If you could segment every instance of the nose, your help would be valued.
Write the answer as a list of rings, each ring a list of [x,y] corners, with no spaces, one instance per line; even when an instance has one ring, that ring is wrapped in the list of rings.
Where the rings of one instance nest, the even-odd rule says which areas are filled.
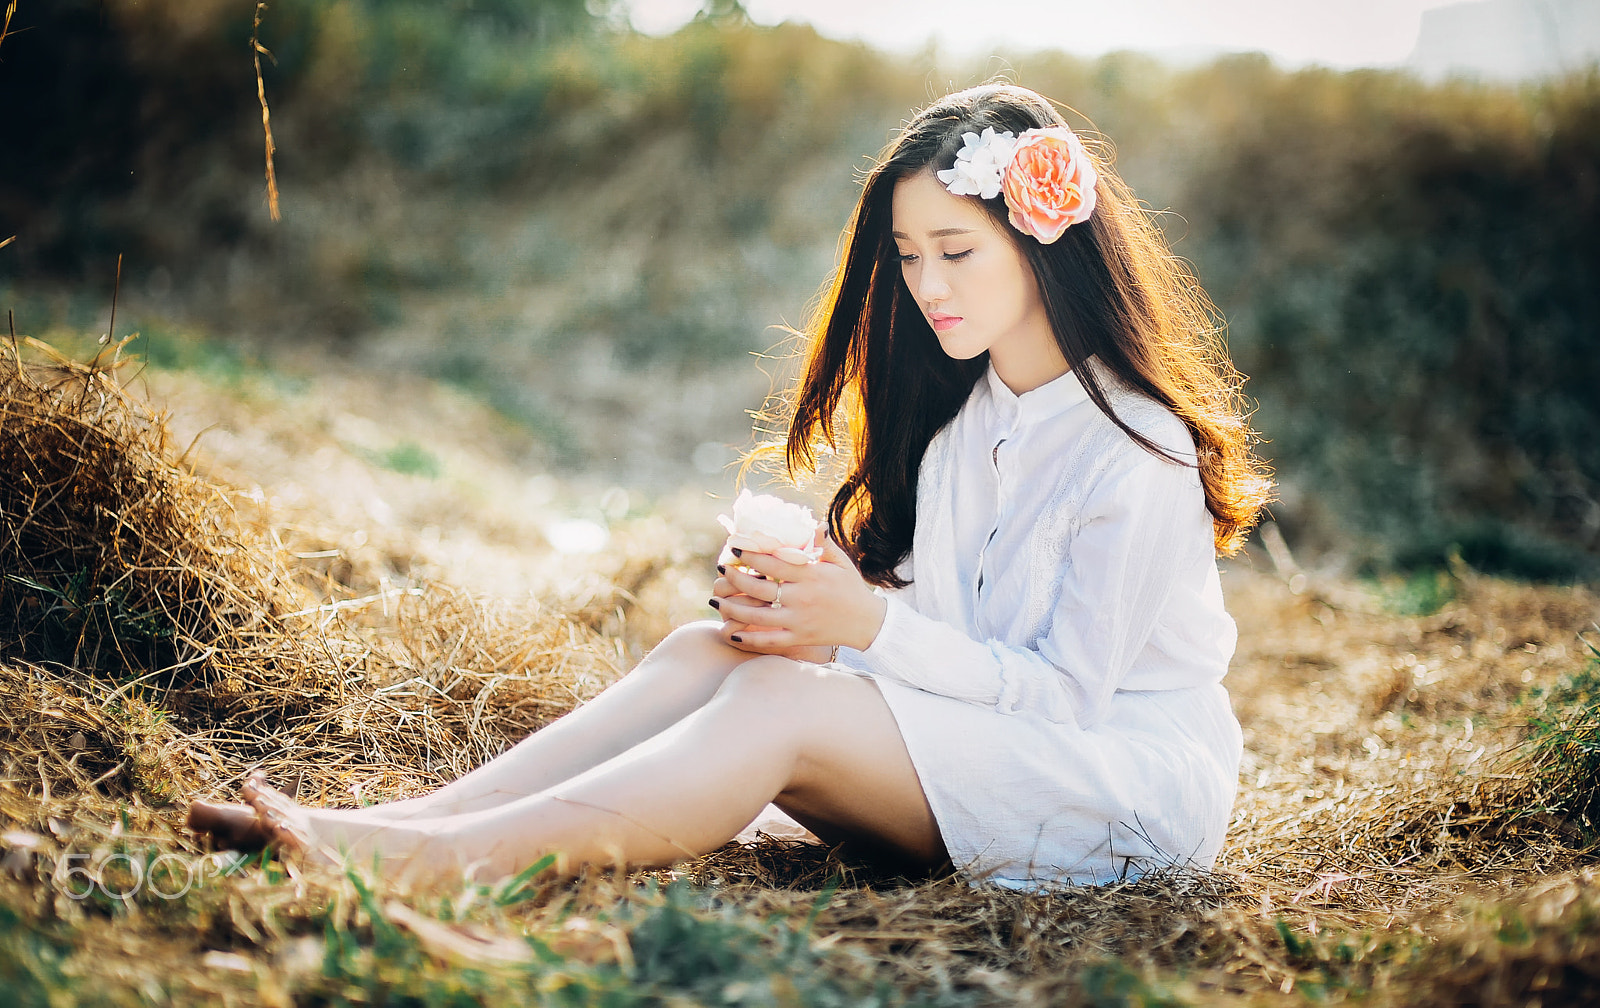
[[[925,265],[919,272],[916,294],[921,303],[930,311],[950,296],[950,287],[937,268]]]

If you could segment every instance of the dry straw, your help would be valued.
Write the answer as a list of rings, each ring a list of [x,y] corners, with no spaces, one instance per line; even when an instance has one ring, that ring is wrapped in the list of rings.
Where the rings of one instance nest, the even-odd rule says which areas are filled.
[[[236,783],[253,766],[299,770],[301,794],[313,799],[348,798],[358,782],[375,798],[432,786],[465,772],[602,688],[618,675],[618,651],[591,627],[605,607],[594,600],[564,613],[477,599],[442,585],[350,599],[325,577],[312,578],[244,495],[196,476],[168,440],[167,425],[116,380],[127,364],[113,348],[89,363],[75,363],[30,340],[39,361],[25,364],[16,345],[0,348],[0,656],[45,726],[73,692],[82,699],[69,737],[100,747],[100,762],[128,762],[104,792],[159,802]],[[143,779],[129,773],[148,759],[127,731],[171,750]],[[119,718],[126,732],[80,721]]]
[[[184,911],[146,899],[138,917],[95,916],[67,898],[54,871],[69,853],[148,844],[199,865],[204,852],[176,827],[188,795],[234,798],[236,782],[257,765],[311,804],[346,804],[415,794],[468,771],[604,687],[622,671],[622,645],[602,629],[665,568],[649,556],[632,557],[615,585],[561,605],[491,601],[435,583],[362,589],[329,577],[330,564],[299,559],[264,506],[197,475],[159,417],[124,386],[116,348],[87,363],[0,343],[0,831],[0,908],[44,927],[68,926],[80,952],[62,968],[134,991],[159,979],[196,1004],[227,995],[285,1005],[322,982],[323,926],[371,945],[407,933],[430,958],[416,970],[514,970],[518,935],[540,933],[557,952],[588,963],[628,964],[635,937],[619,907],[644,901],[639,882],[683,877],[716,893],[698,913],[737,912],[749,921],[814,919],[810,947],[842,981],[979,1003],[1226,1003],[1356,995],[1373,1004],[1577,1004],[1599,992],[1593,835],[1556,764],[1521,744],[1536,713],[1528,691],[1592,669],[1573,636],[1600,615],[1586,589],[1515,586],[1456,570],[1443,609],[1425,616],[1398,616],[1347,583],[1284,582],[1237,567],[1226,575],[1243,642],[1229,681],[1247,738],[1235,823],[1215,874],[1172,873],[1103,888],[1020,894],[944,878],[910,878],[859,856],[781,840],[732,846],[670,872],[536,880],[513,908],[456,893],[457,914],[436,920],[440,897],[381,882],[378,902],[346,875],[309,867],[290,886],[254,869],[192,896]],[[1581,709],[1551,723],[1584,726]]]

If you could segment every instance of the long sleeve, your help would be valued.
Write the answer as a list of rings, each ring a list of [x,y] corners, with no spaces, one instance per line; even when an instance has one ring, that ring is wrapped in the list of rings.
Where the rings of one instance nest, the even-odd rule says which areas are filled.
[[[1210,522],[1196,470],[1160,459],[1131,443],[1089,490],[1073,519],[1045,632],[1030,647],[993,638],[979,640],[950,624],[919,612],[896,595],[890,595],[885,623],[870,647],[860,653],[861,664],[873,672],[915,688],[1012,713],[1027,708],[1052,721],[1090,726],[1103,720],[1113,694],[1125,681],[1161,621],[1173,589],[1204,592],[1195,582],[1209,568],[1214,578]],[[1038,558],[1015,555],[990,562],[1031,563]],[[1047,585],[1035,583],[1034,590],[1049,590]]]

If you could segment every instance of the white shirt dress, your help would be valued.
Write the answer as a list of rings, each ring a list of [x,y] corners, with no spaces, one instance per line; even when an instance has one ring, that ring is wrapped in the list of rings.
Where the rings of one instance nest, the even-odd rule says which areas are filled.
[[[933,437],[919,471],[913,552],[899,570],[910,586],[889,592],[885,624],[866,651],[840,650],[839,664],[874,679],[890,705],[954,865],[970,879],[1023,889],[1058,882],[1099,884],[1170,866],[1211,867],[1230,819],[1241,752],[1241,732],[1221,682],[1236,643],[1236,627],[1224,607],[1214,549],[1213,528],[1196,469],[1161,459],[1135,443],[1096,407],[1073,372],[1018,397],[989,368],[955,418]],[[1123,421],[1180,457],[1194,459],[1194,442],[1182,422],[1150,398],[1121,387],[1102,369],[1104,387]]]

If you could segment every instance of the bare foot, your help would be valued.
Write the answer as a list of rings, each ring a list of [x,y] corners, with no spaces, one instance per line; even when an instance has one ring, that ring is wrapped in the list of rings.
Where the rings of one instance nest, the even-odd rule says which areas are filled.
[[[337,865],[339,861],[327,853],[317,841],[309,814],[289,797],[269,784],[264,773],[258,770],[251,773],[241,788],[241,792],[256,814],[259,826],[266,835],[267,841],[289,857],[313,863]]]
[[[420,868],[431,873],[446,869],[446,862],[454,863],[449,850],[438,850],[435,831],[423,822],[406,823],[359,811],[303,807],[268,783],[262,771],[252,773],[241,789],[273,843],[292,858],[339,867],[347,863],[368,867],[376,855],[385,874]]]

